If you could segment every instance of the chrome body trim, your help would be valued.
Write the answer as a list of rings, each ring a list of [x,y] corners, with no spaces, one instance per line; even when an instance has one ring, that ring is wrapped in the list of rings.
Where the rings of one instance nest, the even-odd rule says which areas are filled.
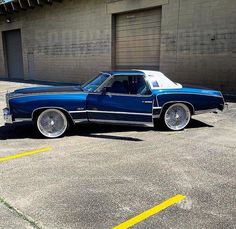
[[[97,110],[85,110],[81,111],[69,111],[70,114],[79,113],[100,113],[115,114],[124,114],[135,115],[139,115],[150,116],[153,114],[149,113],[143,113],[127,112],[113,111]]]
[[[95,94],[97,90],[110,78],[111,78],[112,75],[109,73],[105,72],[101,72],[98,74],[107,74],[108,76],[108,77],[94,92],[93,90],[93,94],[95,91]],[[86,86],[86,85],[90,83],[98,77],[100,75],[98,75],[96,76],[87,82],[86,82],[82,85],[81,86],[82,88]],[[85,91],[88,93],[89,93],[89,91]]]
[[[142,103],[147,104],[153,104],[153,101],[142,101]]]
[[[148,98],[154,96],[151,94],[147,95],[143,95],[129,94],[125,94],[113,93],[107,92],[106,95],[110,96],[114,96],[112,95],[117,96],[124,96],[128,97],[126,96],[135,97],[139,97]]]
[[[90,119],[89,122],[100,123],[106,123],[104,124],[108,123],[116,125],[120,124],[133,125],[149,126],[153,127],[151,126],[153,126],[153,122],[141,122],[127,121],[111,120],[106,120],[94,119]]]
[[[31,120],[33,120],[34,114],[36,111],[43,109],[57,109],[62,110],[67,113],[70,117],[73,123],[75,123],[75,122],[69,111],[68,111],[65,109],[61,107],[41,107],[39,108],[38,108],[34,110],[33,111],[31,115]]]
[[[153,114],[149,113],[151,114],[147,113],[141,113],[127,112],[112,111],[93,110],[87,110],[87,112],[96,113],[100,113],[115,114],[124,114],[135,115],[139,115],[150,116]]]
[[[31,122],[33,120],[30,118],[15,118],[14,123],[17,122],[29,122],[27,121]]]
[[[76,124],[81,123],[88,123],[89,122],[88,119],[74,119],[74,123]]]
[[[93,92],[96,93],[101,93],[102,88],[103,90],[104,84],[105,86],[107,82],[111,79],[112,79],[113,75],[109,74],[109,76],[97,89]]]
[[[192,107],[193,111],[193,116],[195,114],[195,110],[194,106],[190,103],[186,101],[168,101],[170,102],[166,102],[165,105],[164,103],[161,109],[161,113],[160,111],[159,117],[162,115],[163,109],[167,104],[178,103],[183,103],[188,104]]]
[[[88,111],[86,110],[81,111],[83,110],[79,111],[69,111],[70,114],[82,113],[86,113]]]
[[[5,108],[4,110],[3,108],[3,114],[4,120],[6,124],[13,124],[13,118],[11,113],[10,112],[9,108]]]

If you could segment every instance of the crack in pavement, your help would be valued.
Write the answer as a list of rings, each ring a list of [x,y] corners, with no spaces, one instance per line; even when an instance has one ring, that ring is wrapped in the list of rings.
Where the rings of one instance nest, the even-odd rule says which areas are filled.
[[[26,221],[34,228],[38,229],[42,229],[42,227],[38,225],[38,223],[29,216],[26,215],[18,209],[13,206],[3,198],[0,195],[0,204],[2,204],[10,211],[14,214],[15,214],[20,218]]]

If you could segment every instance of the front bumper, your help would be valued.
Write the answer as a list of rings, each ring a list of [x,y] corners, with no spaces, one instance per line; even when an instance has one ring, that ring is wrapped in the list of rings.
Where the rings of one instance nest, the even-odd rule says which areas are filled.
[[[4,120],[6,124],[13,124],[13,121],[12,114],[11,114],[9,109],[8,108],[4,108],[6,109],[3,109],[3,114]]]

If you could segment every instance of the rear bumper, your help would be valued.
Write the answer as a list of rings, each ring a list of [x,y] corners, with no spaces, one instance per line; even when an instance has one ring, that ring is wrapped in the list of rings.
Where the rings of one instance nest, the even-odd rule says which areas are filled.
[[[211,109],[199,110],[195,111],[194,115],[195,113],[195,115],[207,113],[218,113],[218,111],[221,111],[228,110],[228,104],[226,103],[222,104],[221,104],[216,108]]]
[[[13,124],[13,119],[12,114],[11,114],[9,109],[8,108],[4,108],[6,109],[3,109],[3,114],[4,120],[6,124]]]

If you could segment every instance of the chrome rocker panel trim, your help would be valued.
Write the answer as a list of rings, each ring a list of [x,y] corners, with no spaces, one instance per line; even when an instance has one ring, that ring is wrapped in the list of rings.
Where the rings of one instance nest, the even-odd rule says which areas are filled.
[[[33,120],[30,118],[15,118],[14,122],[13,120],[14,123],[25,122],[30,122]]]
[[[94,123],[102,123],[106,124],[108,123],[116,125],[122,124],[127,125],[133,125],[146,126],[153,127],[153,122],[140,122],[126,121],[110,120],[106,120],[94,119],[90,119],[89,122]]]

